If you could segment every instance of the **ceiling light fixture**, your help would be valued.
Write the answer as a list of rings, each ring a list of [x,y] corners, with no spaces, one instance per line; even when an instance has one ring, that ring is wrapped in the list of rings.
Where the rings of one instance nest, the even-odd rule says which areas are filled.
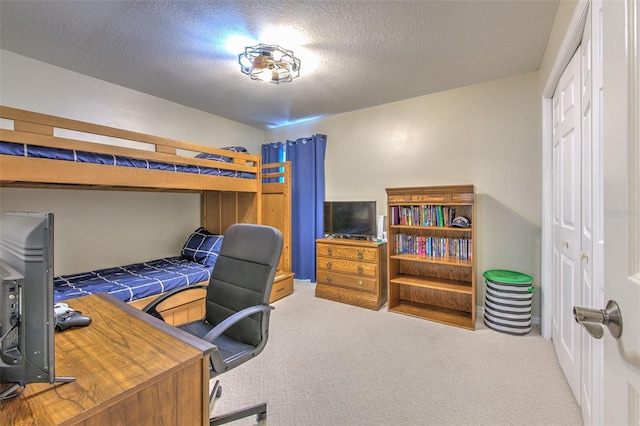
[[[246,47],[244,52],[238,55],[238,61],[241,67],[241,71],[252,79],[270,82],[278,84],[288,82],[299,76],[300,72],[300,59],[296,58],[291,50],[285,49],[277,45],[259,44],[255,46]]]

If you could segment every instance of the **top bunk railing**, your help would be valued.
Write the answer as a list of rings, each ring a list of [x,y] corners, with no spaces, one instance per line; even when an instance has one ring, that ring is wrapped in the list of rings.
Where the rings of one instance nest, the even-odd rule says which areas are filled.
[[[0,155],[0,181],[3,186],[38,184],[53,184],[156,189],[195,190],[222,190],[246,192],[258,192],[261,185],[261,169],[260,156],[176,140],[7,107],[0,105],[0,118],[4,119],[0,133],[0,141],[42,147],[48,147],[71,152],[92,153],[115,158],[126,157],[153,163],[164,163],[183,166],[171,170],[143,169],[128,167],[115,167],[111,164],[92,164],[24,156]],[[232,176],[186,173],[192,170],[217,169]],[[224,162],[194,157],[201,154],[224,159]]]

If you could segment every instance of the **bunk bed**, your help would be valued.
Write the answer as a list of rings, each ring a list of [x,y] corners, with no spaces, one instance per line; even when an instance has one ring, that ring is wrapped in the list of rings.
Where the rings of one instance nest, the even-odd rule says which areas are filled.
[[[0,105],[0,117],[13,124],[0,129],[0,187],[22,187],[109,190],[167,191],[196,192],[201,195],[201,228],[209,234],[220,236],[233,223],[262,223],[277,227],[285,236],[285,245],[270,301],[284,297],[293,291],[293,274],[290,269],[291,175],[288,163],[262,165],[259,156],[248,153],[239,147],[217,148],[12,108]],[[160,306],[160,310],[168,322],[176,324],[199,318],[204,314],[204,291],[194,289],[168,301],[171,305]],[[140,309],[159,295],[151,294],[140,298],[132,296],[125,301]],[[205,276],[201,282],[209,282]]]

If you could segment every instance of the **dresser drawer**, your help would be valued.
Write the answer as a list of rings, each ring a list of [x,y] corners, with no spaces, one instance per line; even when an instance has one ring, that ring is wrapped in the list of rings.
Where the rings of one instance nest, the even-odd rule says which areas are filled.
[[[278,271],[274,280],[269,300],[269,303],[271,303],[293,293],[294,282],[294,274],[289,272]]]
[[[356,260],[366,262],[377,262],[377,248],[359,247],[344,246],[318,243],[317,246],[317,255],[327,257]]]
[[[323,239],[316,240],[316,277],[315,296],[324,299],[369,309],[378,310],[387,301],[386,280],[386,243],[381,243],[348,239]]]
[[[340,272],[354,274],[359,276],[376,277],[378,268],[376,263],[367,263],[349,260],[321,257],[317,257],[317,266],[318,270],[323,270],[335,272]]]
[[[344,287],[372,293],[377,293],[378,281],[374,278],[368,278],[345,274],[336,273],[328,271],[318,271],[317,276],[317,283]]]

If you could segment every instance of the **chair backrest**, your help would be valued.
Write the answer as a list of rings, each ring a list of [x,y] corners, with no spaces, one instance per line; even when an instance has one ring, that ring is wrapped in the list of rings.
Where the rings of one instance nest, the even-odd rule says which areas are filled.
[[[283,234],[277,229],[269,226],[250,224],[233,224],[225,232],[221,248],[213,270],[207,291],[206,306],[206,320],[214,326],[231,315],[248,307],[268,303],[283,244]],[[263,318],[269,314],[256,314],[240,321],[228,329],[224,334],[231,339],[253,346],[259,345],[265,331],[263,325]]]

